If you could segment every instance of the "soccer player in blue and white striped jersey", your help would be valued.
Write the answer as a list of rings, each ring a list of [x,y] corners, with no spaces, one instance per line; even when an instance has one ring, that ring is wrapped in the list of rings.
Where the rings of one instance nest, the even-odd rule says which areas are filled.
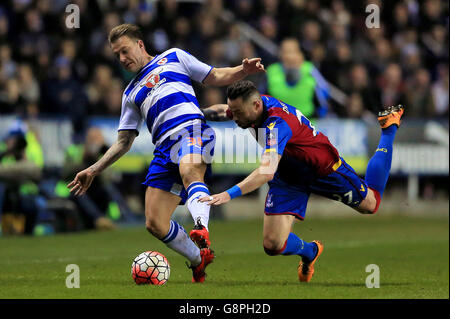
[[[206,123],[192,87],[192,80],[208,85],[225,86],[242,79],[250,74],[265,71],[260,58],[244,59],[241,65],[235,67],[215,68],[200,61],[185,51],[174,48],[155,56],[148,54],[145,48],[142,34],[138,26],[130,24],[122,24],[112,29],[109,35],[109,42],[112,50],[124,68],[136,74],[124,91],[122,101],[122,109],[118,131],[118,138],[101,159],[91,166],[77,174],[75,178],[68,186],[75,195],[83,195],[91,184],[94,177],[117,160],[129,150],[143,121],[150,132],[155,146],[154,156],[144,183],[147,187],[145,198],[146,229],[172,249],[184,256],[190,261],[193,272],[193,282],[203,282],[205,278],[205,267],[212,262],[214,255],[210,247],[208,227],[209,215],[209,206],[197,200],[210,194],[204,178],[210,171],[210,160],[213,154],[215,139],[214,131]],[[195,223],[189,237],[181,225],[170,219],[177,205],[186,203]]]

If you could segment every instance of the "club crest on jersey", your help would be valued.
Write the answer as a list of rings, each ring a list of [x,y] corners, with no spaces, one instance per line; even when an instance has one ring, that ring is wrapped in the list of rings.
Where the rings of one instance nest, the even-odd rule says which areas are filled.
[[[268,208],[273,207],[272,194],[268,194],[266,201],[266,205],[264,205]]]
[[[167,63],[168,59],[167,58],[163,58],[157,62],[158,65],[162,65],[166,63]]]

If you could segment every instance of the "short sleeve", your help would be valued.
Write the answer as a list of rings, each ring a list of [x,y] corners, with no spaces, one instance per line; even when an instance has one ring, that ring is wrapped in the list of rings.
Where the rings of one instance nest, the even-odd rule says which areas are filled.
[[[138,133],[142,122],[142,117],[137,107],[132,103],[128,99],[124,94],[122,101],[122,106],[120,119],[119,124],[118,131],[125,130],[136,130]]]
[[[286,121],[279,117],[269,117],[265,122],[265,143],[264,147],[263,154],[272,152],[276,152],[277,154],[282,155],[287,143],[292,136],[292,131]]]
[[[213,67],[207,64],[200,61],[195,57],[189,53],[183,50],[177,49],[177,56],[180,61],[185,67],[190,78],[198,82],[203,82],[205,78],[209,75]]]

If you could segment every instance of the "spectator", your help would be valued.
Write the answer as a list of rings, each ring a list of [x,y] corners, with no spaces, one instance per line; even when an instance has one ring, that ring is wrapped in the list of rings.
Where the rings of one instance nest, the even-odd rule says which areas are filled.
[[[1,44],[0,47],[0,84],[10,78],[14,76],[16,71],[17,66],[16,62],[12,59],[12,56],[11,47],[6,44]]]
[[[0,144],[0,182],[2,185],[1,189],[5,192],[3,207],[0,207],[0,212],[4,212],[2,219],[2,226],[4,233],[24,233],[29,235],[33,233],[38,210],[37,200],[38,192],[38,186],[35,184],[41,179],[43,164],[43,155],[41,147],[34,133],[26,127],[24,123],[17,121],[10,129],[3,143]]]
[[[5,9],[4,11],[2,7],[0,7],[0,42],[7,42],[7,41],[9,37],[9,20],[6,14]]]
[[[67,149],[62,174],[61,187],[56,186],[56,192],[60,197],[71,198],[76,204],[82,216],[85,228],[90,229],[94,228],[99,229],[112,229],[116,227],[111,219],[107,217],[111,209],[116,211],[119,209],[116,200],[124,202],[121,198],[120,193],[116,191],[113,182],[112,170],[106,170],[94,181],[92,186],[84,196],[78,197],[71,195],[66,187],[67,183],[76,173],[80,169],[95,162],[105,153],[108,148],[104,140],[101,130],[95,126],[88,129],[84,143],[80,144],[73,144]]]
[[[18,70],[18,84],[21,89],[20,93],[24,99],[28,103],[38,103],[40,96],[39,85],[37,81],[34,77],[32,69],[29,64],[20,64]]]
[[[56,59],[54,67],[56,72],[54,77],[47,81],[44,87],[44,93],[46,98],[41,101],[45,101],[46,103],[42,105],[44,110],[50,113],[57,114],[65,114],[70,118],[76,132],[82,132],[84,128],[87,111],[87,99],[82,87],[72,74],[71,66],[69,60],[66,58],[61,56]]]
[[[94,71],[92,80],[88,84],[86,90],[90,106],[90,114],[100,115],[107,113],[107,107],[102,103],[105,97],[110,91],[110,87],[113,75],[110,67],[104,64],[100,64],[96,66]]]
[[[409,79],[406,85],[406,102],[408,106],[408,116],[413,117],[421,118],[426,117],[432,117],[435,109],[431,88],[430,81],[430,76],[428,71],[423,68],[419,68],[415,73],[413,78]]]
[[[382,92],[381,99],[381,104],[384,108],[394,105],[401,104],[405,104],[404,87],[401,67],[395,63],[390,63],[386,68],[379,80],[378,84],[380,87]]]
[[[311,62],[305,60],[303,54],[300,49],[298,41],[293,38],[287,38],[282,41],[280,49],[280,62],[270,65],[267,69],[267,92],[271,95],[282,100],[287,103],[294,106],[302,112],[306,117],[317,116],[324,116],[326,112],[327,108],[326,100],[328,96],[328,86],[326,82]],[[316,108],[314,101],[316,96],[319,103],[318,107]]]
[[[364,110],[370,111],[373,115],[377,115],[380,110],[381,106],[381,99],[380,97],[381,93],[374,83],[370,83],[366,67],[362,64],[355,64],[351,69],[349,74],[350,84],[348,91],[358,94],[360,99],[361,99]],[[349,117],[355,117],[353,114]]]
[[[438,68],[438,80],[433,84],[432,88],[433,102],[435,106],[434,114],[433,115],[437,117],[448,117],[449,113],[449,70],[448,65],[440,65]]]
[[[353,63],[352,49],[346,41],[340,41],[337,45],[335,54],[330,54],[328,60],[324,61],[323,68],[324,77],[328,79],[332,83],[336,85],[341,88],[344,88],[349,85],[348,80],[347,73]]]
[[[352,118],[359,119],[363,117],[364,111],[364,105],[363,100],[360,94],[356,92],[352,92],[349,96],[346,109],[348,118]]]
[[[21,95],[19,82],[16,78],[12,78],[6,80],[2,90],[0,90],[0,114],[21,114],[25,108],[25,100]]]
[[[107,109],[106,110],[105,115],[110,116],[120,116],[122,104],[122,94],[124,87],[121,81],[117,78],[112,78],[111,82],[107,92],[102,98],[103,108]]]

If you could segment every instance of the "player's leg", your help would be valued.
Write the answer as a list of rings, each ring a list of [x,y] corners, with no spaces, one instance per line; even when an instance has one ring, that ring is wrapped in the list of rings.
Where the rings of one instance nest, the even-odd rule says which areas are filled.
[[[295,218],[303,219],[305,214],[309,194],[293,188],[287,185],[276,176],[269,184],[270,188],[266,199],[263,232],[263,244],[265,252],[270,256],[281,255],[299,255],[302,259],[299,264],[298,275],[300,281],[310,281],[314,272],[314,264],[321,253],[323,249],[323,245],[318,241],[306,242],[292,232],[292,225]]]
[[[195,244],[188,236],[182,226],[175,221],[171,220],[172,215],[180,201],[180,197],[176,195],[158,188],[151,187],[147,187],[145,198],[145,207],[146,227],[149,232],[164,243],[170,248],[187,258],[193,265],[197,265],[201,263],[200,249]]]
[[[190,267],[193,272],[192,282],[204,282],[206,276],[205,269],[208,264],[211,263],[214,257],[210,249],[206,248],[200,249],[189,237],[183,227],[171,219],[173,213],[180,201],[180,197],[164,190],[152,187],[148,187],[146,193],[145,201],[146,205],[145,213],[146,217],[146,227],[148,231],[167,245],[168,247],[186,257],[191,263]]]
[[[185,128],[180,140],[180,148],[178,152],[179,158],[179,170],[182,181],[187,193],[187,205],[195,224],[193,229],[190,233],[191,238],[196,242],[199,247],[206,248],[210,246],[209,233],[208,227],[209,221],[210,206],[206,203],[197,201],[203,197],[210,195],[209,189],[205,182],[205,174],[210,168],[207,163],[210,163],[214,151],[215,137],[214,130],[205,124],[200,124]]]
[[[195,223],[194,229],[191,233],[191,237],[202,247],[209,247],[210,245],[208,230],[210,206],[205,203],[197,201],[201,198],[210,195],[209,188],[205,183],[204,178],[207,166],[203,161],[201,154],[187,154],[181,158],[179,165],[180,174],[184,186],[187,191],[188,197],[186,202],[189,211]]]
[[[361,213],[367,212],[362,207],[369,209],[374,209],[375,207],[376,201],[372,191],[369,188],[367,184],[341,156],[340,158],[333,167],[333,172],[325,176],[316,179],[309,185],[309,189],[312,193],[326,197],[333,200],[339,201],[356,210]]]
[[[396,131],[400,123],[401,116],[403,113],[403,107],[400,106],[396,107],[392,107],[385,111],[387,115],[379,117],[380,124],[382,124],[382,134],[378,148],[374,156],[370,159],[367,170],[365,180],[359,177],[352,167],[342,158],[335,165],[334,171],[328,175],[315,180],[309,187],[312,192],[334,200],[340,201],[361,213],[366,214],[373,214],[377,211],[388,179],[392,158],[392,146]]]
[[[263,243],[264,251],[270,256],[281,255],[298,255],[310,260],[314,259],[317,253],[317,245],[311,242],[312,243],[305,242],[291,231],[293,222],[295,218],[293,215],[266,215],[264,216],[263,235]]]
[[[382,129],[379,144],[374,154],[370,160],[367,167],[365,180],[370,189],[367,199],[364,200],[358,208],[359,211],[367,213],[375,213],[378,209],[382,197],[387,183],[392,162],[393,144],[397,130],[401,124],[401,120],[404,110],[403,106],[400,105],[389,108],[379,114],[378,120]]]

